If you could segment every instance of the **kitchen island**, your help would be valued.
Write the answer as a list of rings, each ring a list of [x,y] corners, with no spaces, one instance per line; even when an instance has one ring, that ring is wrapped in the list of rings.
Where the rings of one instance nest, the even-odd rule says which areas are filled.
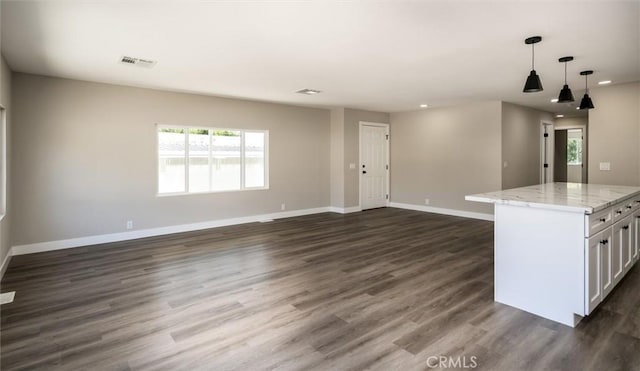
[[[495,253],[494,258],[494,300],[573,327],[585,316],[589,315],[639,259],[640,229],[640,187],[617,186],[573,183],[549,183],[538,185],[466,196],[466,200],[494,204]]]

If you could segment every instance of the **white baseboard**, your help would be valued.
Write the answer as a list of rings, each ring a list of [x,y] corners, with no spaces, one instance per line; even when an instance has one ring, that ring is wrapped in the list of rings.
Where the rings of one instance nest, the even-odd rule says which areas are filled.
[[[494,221],[494,215],[490,214],[474,212],[459,210],[427,206],[411,204],[391,202],[390,207],[433,213],[476,219],[491,221]]]
[[[13,248],[10,248],[7,254],[3,260],[0,269],[0,280],[1,280],[10,262],[11,258],[13,254]]]
[[[343,214],[358,212],[362,211],[360,207],[359,206],[355,206],[353,207],[344,208],[334,207],[329,207],[329,211],[332,212]]]
[[[274,213],[210,221],[149,229],[83,237],[13,246],[2,263],[0,278],[4,273],[12,256],[64,249],[85,246],[98,245],[102,244],[170,234],[200,230],[233,225],[264,221],[265,220],[286,218],[328,212],[332,212],[344,214],[362,211],[359,206],[345,208],[325,207],[287,211]],[[410,204],[390,202],[391,207],[457,216],[478,219],[493,221],[493,215],[480,213]]]
[[[133,231],[91,236],[60,240],[13,246],[10,252],[13,255],[20,255],[78,247],[95,245],[169,234],[176,233],[193,231],[226,226],[249,223],[273,219],[279,219],[334,211],[329,207],[316,208],[297,210],[279,212],[275,213],[209,221],[197,223],[155,228]],[[3,261],[3,273],[5,268]]]

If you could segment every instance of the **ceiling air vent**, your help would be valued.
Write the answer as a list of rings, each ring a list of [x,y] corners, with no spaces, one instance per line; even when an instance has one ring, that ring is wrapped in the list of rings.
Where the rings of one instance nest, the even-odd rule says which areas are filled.
[[[120,63],[130,65],[134,65],[139,67],[150,68],[154,67],[157,63],[157,61],[148,60],[148,59],[137,58],[126,56],[122,56],[120,60]]]
[[[296,92],[296,93],[308,95],[315,95],[321,93],[321,91],[320,90],[310,89],[302,89],[297,91]]]

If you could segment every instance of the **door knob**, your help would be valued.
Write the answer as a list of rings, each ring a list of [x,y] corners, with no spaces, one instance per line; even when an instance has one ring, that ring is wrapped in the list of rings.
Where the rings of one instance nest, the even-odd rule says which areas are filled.
[[[366,174],[367,173],[364,169],[362,172],[362,174]]]

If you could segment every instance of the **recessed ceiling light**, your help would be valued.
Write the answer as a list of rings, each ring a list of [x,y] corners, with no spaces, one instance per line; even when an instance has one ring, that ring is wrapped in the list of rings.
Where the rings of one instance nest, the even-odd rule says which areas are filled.
[[[320,90],[310,89],[302,89],[297,91],[296,92],[296,93],[308,95],[315,95],[321,93],[321,91]]]
[[[609,84],[613,81],[609,80],[604,80],[606,81],[601,81],[597,83],[600,85],[604,85]]]
[[[420,107],[422,108],[426,108],[429,106],[426,104],[421,104]]]
[[[557,103],[558,101],[558,99],[556,98],[549,100],[553,103]]]
[[[558,118],[562,118],[565,116],[561,114],[558,114],[554,117]]]

